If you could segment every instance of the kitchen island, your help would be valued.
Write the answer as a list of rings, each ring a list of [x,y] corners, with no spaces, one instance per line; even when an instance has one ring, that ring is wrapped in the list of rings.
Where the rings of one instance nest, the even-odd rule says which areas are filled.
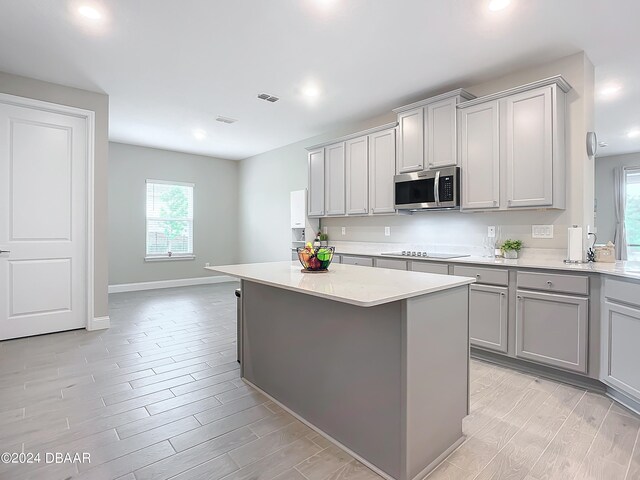
[[[297,261],[209,267],[215,271],[241,279],[243,317],[241,367],[243,379],[384,477],[399,480],[412,480],[425,475],[463,441],[462,420],[468,413],[468,364],[469,360],[468,325],[468,291],[471,278],[334,264],[327,273],[302,273]]]

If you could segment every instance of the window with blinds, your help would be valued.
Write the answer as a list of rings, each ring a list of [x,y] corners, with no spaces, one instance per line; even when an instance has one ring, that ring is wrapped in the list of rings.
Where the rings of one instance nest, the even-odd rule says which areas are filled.
[[[193,195],[194,185],[192,184],[154,180],[146,180],[146,258],[166,258],[193,257]]]
[[[625,225],[627,240],[627,244],[628,260],[640,261],[640,167],[635,168],[625,168],[626,178],[626,194],[625,217]]]

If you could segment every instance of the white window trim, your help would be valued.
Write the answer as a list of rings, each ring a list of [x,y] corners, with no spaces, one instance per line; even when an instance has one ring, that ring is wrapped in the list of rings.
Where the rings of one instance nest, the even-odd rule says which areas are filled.
[[[170,257],[167,255],[162,256],[156,255],[154,256],[145,256],[145,262],[153,262],[174,261],[195,260],[195,255],[173,255]]]
[[[195,183],[152,179],[145,179],[145,185],[149,183],[156,184],[174,185],[190,187],[193,189],[193,216],[191,219],[192,247],[193,251],[189,254],[174,254],[170,256],[168,254],[148,255],[146,253],[147,249],[148,221],[150,219],[146,214],[146,195],[145,198],[145,253],[144,262],[176,261],[195,260],[194,229],[195,205]],[[151,220],[158,219],[160,218],[153,217]],[[185,219],[177,219],[182,221]],[[163,220],[167,220],[165,217]]]

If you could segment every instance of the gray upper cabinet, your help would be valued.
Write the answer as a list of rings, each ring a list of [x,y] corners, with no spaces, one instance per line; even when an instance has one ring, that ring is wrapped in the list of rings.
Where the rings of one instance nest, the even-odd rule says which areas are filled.
[[[308,217],[315,217],[323,216],[325,213],[325,208],[324,204],[325,196],[324,179],[325,181],[324,149],[322,148],[308,152],[308,172],[309,176],[308,181]]]
[[[396,129],[392,128],[369,135],[369,166],[370,196],[369,211],[373,214],[395,213],[394,202],[394,186],[393,179],[396,169]]]
[[[457,165],[458,161],[457,150],[456,107],[459,96],[444,99],[434,103],[428,104],[425,108],[425,136],[426,142],[425,149],[427,160],[427,168],[431,169]]]
[[[553,125],[552,87],[548,86],[508,97],[502,100],[505,114],[503,121],[505,144],[505,155],[507,178],[507,206],[511,208],[516,207],[530,207],[551,206],[553,202],[553,140],[554,136]]]
[[[394,202],[394,176],[396,172],[396,131],[397,123],[393,122],[339,138],[329,142],[307,147],[309,159],[309,187],[308,216],[313,217],[383,214],[395,213]]]
[[[565,94],[572,88],[560,75],[536,82],[458,104],[460,127],[459,146],[460,162],[462,170],[462,210],[476,210],[532,208],[544,208],[565,209]]]
[[[525,359],[581,373],[587,373],[588,321],[588,298],[565,295],[517,290],[516,323],[516,356]]]
[[[325,201],[326,215],[345,215],[345,147],[344,142],[342,142],[325,147]]]
[[[398,146],[398,160],[397,165],[398,169],[398,173],[405,173],[424,170],[424,145],[425,141],[424,132],[424,109],[420,107],[415,109],[398,114],[398,133],[399,137]]]
[[[368,203],[369,199],[368,182],[369,178],[368,173],[369,154],[368,149],[368,137],[365,136],[346,141],[345,143],[346,153],[346,213],[349,215],[358,215],[367,214],[369,210]]]
[[[458,164],[457,142],[457,106],[461,101],[471,99],[475,97],[464,90],[460,89],[394,109],[398,116],[398,153],[397,174],[406,173],[449,166],[454,166]]]
[[[508,337],[507,333],[508,323],[508,288],[493,286],[474,284],[470,286],[469,299],[469,316],[470,344],[503,353],[507,353],[508,345]]]
[[[462,183],[462,209],[497,209],[500,205],[500,163],[498,101],[489,101],[460,110],[459,140],[460,144],[460,155]]]

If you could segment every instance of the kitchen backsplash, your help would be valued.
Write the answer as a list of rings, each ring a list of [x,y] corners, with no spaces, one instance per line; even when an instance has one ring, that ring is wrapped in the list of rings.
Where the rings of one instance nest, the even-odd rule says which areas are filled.
[[[567,229],[570,225],[565,212],[557,211],[498,212],[486,213],[463,213],[455,211],[431,211],[404,215],[322,218],[321,227],[326,227],[331,244],[344,241],[355,242],[367,242],[387,244],[411,244],[428,246],[434,251],[468,251],[472,248],[482,252],[487,236],[487,226],[497,226],[499,240],[511,239],[522,240],[525,248],[566,251],[567,241]],[[532,225],[554,225],[554,235],[552,239],[533,239],[531,233]],[[385,236],[385,227],[390,227],[390,236]],[[342,232],[343,226],[345,230],[344,236]]]

